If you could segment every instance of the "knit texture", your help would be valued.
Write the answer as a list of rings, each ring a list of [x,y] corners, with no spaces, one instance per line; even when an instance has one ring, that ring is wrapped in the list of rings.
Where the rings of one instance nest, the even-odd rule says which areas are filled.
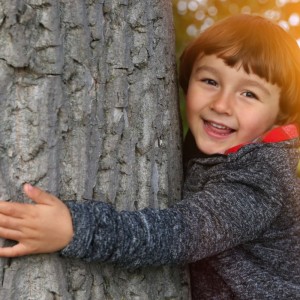
[[[246,145],[235,153],[191,158],[188,164],[184,187],[183,200],[168,209],[159,210],[150,208],[132,212],[126,211],[118,212],[110,205],[99,201],[77,202],[70,201],[66,203],[71,211],[75,233],[72,242],[61,251],[61,255],[81,258],[89,261],[94,260],[117,263],[122,266],[133,268],[150,265],[188,263],[195,262],[191,267],[193,294],[193,299],[300,299],[300,183],[296,175],[296,168],[299,158],[298,139],[275,143],[257,143]]]

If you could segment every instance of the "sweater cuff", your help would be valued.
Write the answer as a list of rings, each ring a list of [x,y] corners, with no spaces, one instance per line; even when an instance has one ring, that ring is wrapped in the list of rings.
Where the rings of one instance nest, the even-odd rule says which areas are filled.
[[[62,256],[82,258],[86,257],[86,252],[90,244],[92,239],[92,235],[91,224],[93,224],[93,220],[90,219],[94,217],[90,212],[87,205],[73,201],[63,201],[68,208],[70,212],[72,219],[74,234],[72,239],[70,243],[64,248],[59,252]]]

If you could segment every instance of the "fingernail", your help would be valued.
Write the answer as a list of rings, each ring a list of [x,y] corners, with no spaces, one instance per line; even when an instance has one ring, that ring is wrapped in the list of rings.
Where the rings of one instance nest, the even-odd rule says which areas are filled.
[[[31,184],[27,183],[25,185],[27,190],[30,191],[34,188],[33,187]]]

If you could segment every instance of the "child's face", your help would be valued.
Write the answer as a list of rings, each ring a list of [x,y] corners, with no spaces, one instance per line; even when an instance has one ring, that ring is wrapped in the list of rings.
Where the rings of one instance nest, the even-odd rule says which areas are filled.
[[[247,74],[243,68],[233,68],[226,65],[223,60],[214,55],[208,55],[197,59],[193,67],[186,96],[187,112],[187,117],[190,129],[200,150],[207,154],[223,153],[230,148],[237,145],[250,142],[257,138],[272,128],[275,124],[279,111],[280,88],[276,85],[270,83],[259,77],[253,73]]]

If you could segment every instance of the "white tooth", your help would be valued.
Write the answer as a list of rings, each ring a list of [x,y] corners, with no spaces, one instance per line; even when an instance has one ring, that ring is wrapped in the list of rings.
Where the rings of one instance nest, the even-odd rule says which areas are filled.
[[[211,123],[212,126],[219,129],[227,129],[228,127],[213,123]]]

